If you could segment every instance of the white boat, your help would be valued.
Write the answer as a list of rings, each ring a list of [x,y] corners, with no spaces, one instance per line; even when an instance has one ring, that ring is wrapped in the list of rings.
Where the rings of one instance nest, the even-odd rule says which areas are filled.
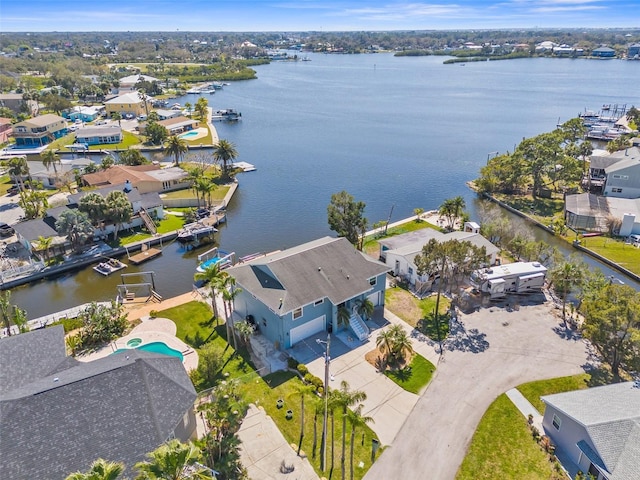
[[[235,252],[227,252],[214,247],[214,248],[198,256],[199,265],[196,269],[197,272],[204,273],[208,267],[218,264],[220,269],[225,269],[235,264]]]
[[[198,94],[202,92],[198,89],[196,88],[192,88],[186,91],[187,94]]]
[[[116,259],[108,259],[108,261],[99,263],[99,264],[93,267],[95,271],[105,276],[107,276],[115,272],[124,269],[128,265]]]
[[[174,103],[171,107],[172,110],[180,110],[182,109],[182,105],[179,103]]]
[[[212,112],[211,121],[237,121],[241,119],[242,115],[241,113],[236,111],[232,109],[225,109],[221,110],[217,110]]]

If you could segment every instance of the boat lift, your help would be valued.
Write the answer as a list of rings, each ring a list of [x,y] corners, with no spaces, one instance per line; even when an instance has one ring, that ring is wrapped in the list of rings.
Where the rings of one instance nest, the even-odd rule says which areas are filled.
[[[146,296],[145,303],[152,301],[162,302],[163,297],[156,292],[154,272],[152,271],[145,272],[141,272],[125,274],[121,274],[122,283],[116,286],[118,294],[117,297],[118,303],[130,302],[135,301],[136,297]],[[128,278],[136,278],[142,280],[135,283],[127,283]],[[140,292],[144,293],[146,295],[136,295]]]

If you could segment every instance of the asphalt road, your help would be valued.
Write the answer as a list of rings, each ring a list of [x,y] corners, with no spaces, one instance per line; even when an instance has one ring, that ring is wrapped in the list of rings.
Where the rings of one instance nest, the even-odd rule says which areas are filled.
[[[447,343],[435,377],[414,408],[391,446],[387,448],[365,476],[366,480],[393,479],[411,480],[416,479],[453,480],[464,458],[470,441],[481,418],[489,406],[499,395],[524,382],[581,373],[589,358],[588,346],[580,338],[569,335],[547,304],[522,307],[517,311],[509,311],[505,308],[493,307],[460,317],[460,321],[451,340]]]

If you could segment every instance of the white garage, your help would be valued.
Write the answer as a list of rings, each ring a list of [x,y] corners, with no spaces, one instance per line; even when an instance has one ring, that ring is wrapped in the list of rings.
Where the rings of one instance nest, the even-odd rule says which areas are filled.
[[[382,305],[381,299],[382,295],[381,296],[382,292],[378,291],[370,295],[366,298],[371,301],[375,308],[376,307]]]
[[[290,336],[291,346],[308,337],[321,331],[325,330],[325,315],[316,318],[290,330]]]

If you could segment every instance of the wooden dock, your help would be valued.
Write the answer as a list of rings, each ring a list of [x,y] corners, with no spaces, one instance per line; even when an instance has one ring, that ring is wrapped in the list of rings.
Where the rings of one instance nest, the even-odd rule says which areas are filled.
[[[138,265],[154,258],[162,254],[162,250],[151,247],[138,253],[134,255],[128,256],[131,263]]]

